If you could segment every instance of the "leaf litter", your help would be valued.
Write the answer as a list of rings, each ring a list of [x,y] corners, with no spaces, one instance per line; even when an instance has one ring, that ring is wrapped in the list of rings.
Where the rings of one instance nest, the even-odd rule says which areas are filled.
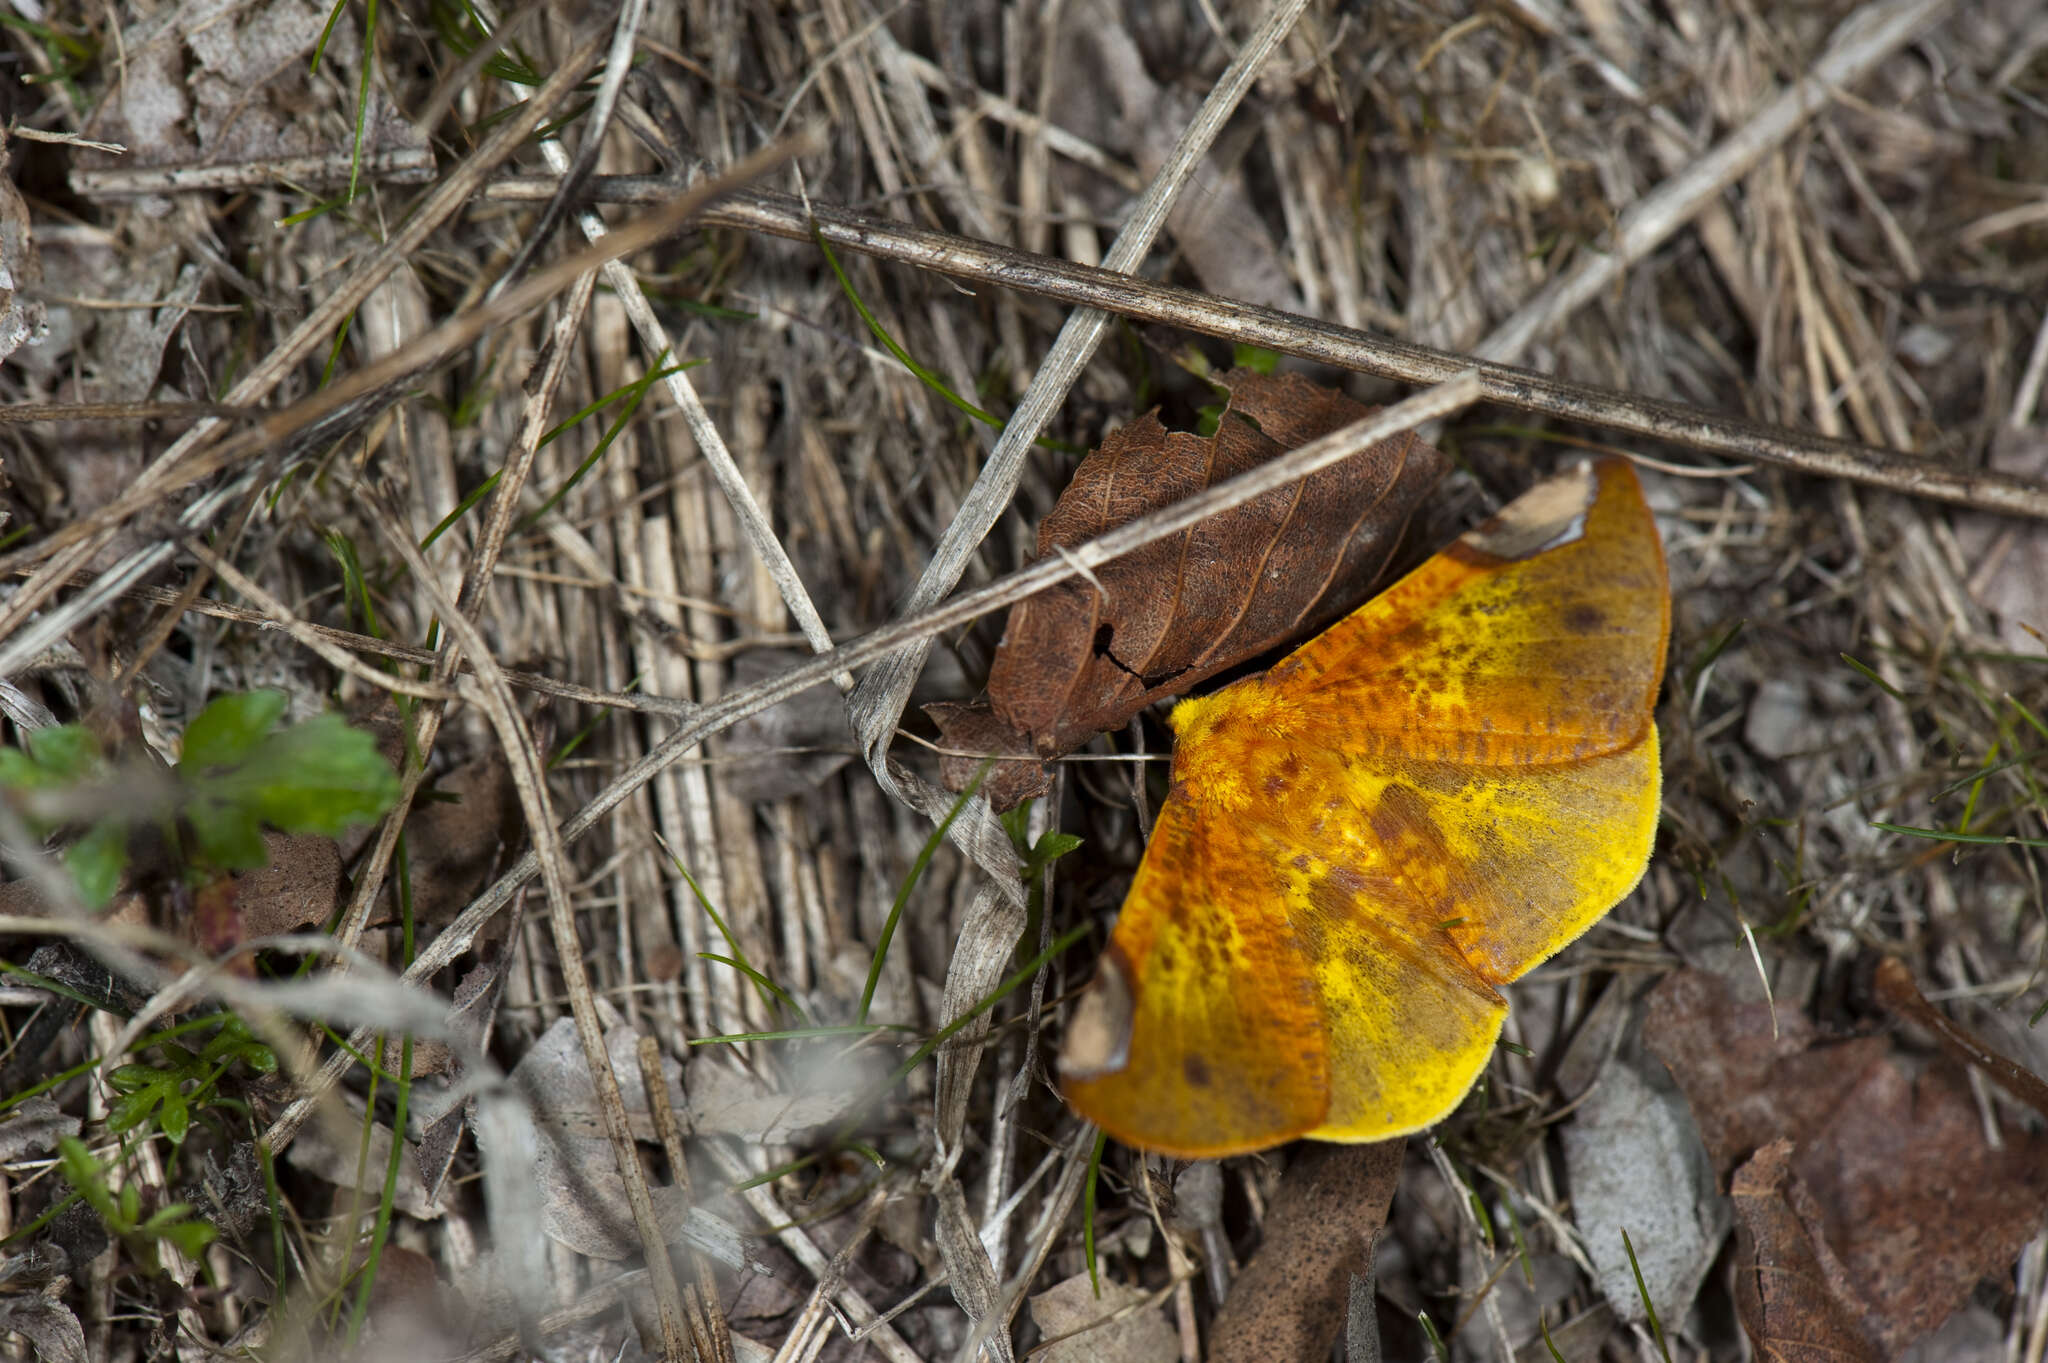
[[[1799,1012],[1735,1001],[1717,979],[1693,971],[1669,975],[1652,996],[1644,1040],[1664,1061],[1685,1091],[1716,1167],[1729,1183],[1746,1236],[1738,1277],[1745,1326],[1760,1349],[1842,1347],[1853,1357],[1888,1358],[1937,1326],[1963,1305],[1981,1278],[2004,1269],[2048,1221],[2048,1135],[2021,1129],[1990,1139],[1970,1088],[1956,1068],[1936,1063],[1913,1074],[1908,1056],[1882,1035],[1826,1040]]]
[[[1648,476],[1679,588],[1660,855],[1636,899],[1539,978],[1523,983],[1483,1093],[1438,1133],[1445,1164],[1410,1146],[1376,1270],[1358,1274],[1376,1213],[1296,1232],[1311,1151],[1229,1162],[1198,1225],[1152,1194],[1205,1179],[1111,1151],[1084,1199],[1089,1139],[1061,1112],[1041,1059],[1080,968],[1058,960],[902,1079],[852,1137],[835,1145],[850,1094],[865,1098],[910,1050],[1004,972],[1078,922],[1102,924],[1135,858],[1150,793],[1093,765],[1069,768],[1025,830],[1085,837],[1019,922],[944,848],[909,897],[875,997],[885,1036],[689,1046],[714,1034],[851,1025],[898,887],[931,829],[846,766],[847,731],[828,688],[763,725],[725,733],[605,808],[569,851],[589,967],[623,1037],[652,1037],[682,1070],[695,1196],[740,1236],[753,1268],[716,1269],[702,1317],[708,1344],[731,1318],[734,1355],[955,1356],[977,1327],[1024,1355],[1054,1334],[1033,1303],[1088,1282],[1088,1207],[1105,1298],[1138,1307],[1146,1355],[1233,1354],[1224,1335],[1275,1276],[1386,1357],[1425,1357],[1425,1313],[1459,1357],[1549,1357],[1534,1312],[1568,1359],[1650,1349],[1612,1262],[1615,1214],[1582,1196],[1571,1152],[1615,1108],[1660,1091],[1625,1020],[1582,1058],[1583,1082],[1553,1087],[1596,1000],[1702,964],[1746,990],[1756,968],[1740,926],[1749,923],[1791,1037],[1727,1113],[1687,1091],[1698,1142],[1763,1250],[1676,1299],[1714,1236],[1695,1189],[1623,1181],[1703,1232],[1633,1237],[1675,1354],[1733,1360],[1745,1348],[1729,1324],[1756,1262],[1790,1265],[1759,1329],[1774,1349],[1813,1339],[1886,1351],[1974,1286],[1922,1359],[2039,1353],[2048,1294],[2040,1237],[2017,1249],[2025,1219],[1995,1208],[1994,1231],[1893,1319],[1868,1294],[1902,1242],[1932,1245],[1939,1221],[1892,1224],[1873,1171],[1809,1169],[1833,1104],[1877,1115],[1904,1170],[1938,1138],[1982,1170],[1989,1126],[2009,1151],[2032,1152],[2035,1120],[1967,1084],[1927,1040],[1867,1034],[1842,1007],[1867,948],[1902,952],[1936,1007],[2039,1065],[2039,524],[1779,473],[1766,462],[1706,478]],[[111,687],[153,751],[174,752],[177,729],[222,692],[283,686],[299,712],[349,706],[374,691],[265,629],[188,558],[141,584],[144,594],[89,598],[78,574],[205,529],[214,549],[374,664],[380,639],[422,649],[447,636],[358,506],[360,478],[391,486],[422,534],[504,465],[530,415],[542,429],[659,365],[710,357],[694,376],[832,636],[845,642],[889,619],[960,504],[987,447],[937,403],[847,339],[860,334],[835,282],[808,249],[755,235],[693,234],[633,265],[669,335],[640,348],[608,293],[494,330],[450,363],[353,409],[250,482],[167,495],[38,584],[16,575],[0,610],[90,600],[60,646],[8,678],[9,716],[78,720]],[[0,367],[6,403],[210,400],[262,365],[301,317],[354,279],[420,202],[404,183],[430,144],[441,177],[587,36],[543,4],[483,55],[490,6],[417,25],[345,13],[313,73],[306,3],[52,13],[50,42],[5,38],[33,80],[16,92],[8,174],[22,214],[0,203],[0,336],[49,317]],[[1809,7],[1310,8],[1256,96],[1210,151],[1144,274],[1468,350],[1610,244],[1609,227],[1812,68],[1834,33]],[[1592,297],[1557,307],[1515,359],[1551,374],[2026,474],[2037,462],[2043,346],[2027,282],[2039,273],[2040,30],[2025,0],[1998,0],[1921,23]],[[1101,7],[1086,25],[824,7],[797,36],[651,6],[601,173],[732,162],[766,109],[826,110],[831,153],[805,164],[813,198],[1094,260],[1187,104],[1212,82],[1257,15],[1201,7]],[[222,1278],[152,1279],[72,1208],[33,1251],[111,1256],[74,1281],[25,1270],[0,1296],[52,1357],[76,1336],[136,1347],[151,1310],[180,1331],[175,1349],[267,1328],[280,1355],[328,1356],[304,1282],[363,1261],[379,1224],[383,1156],[475,1099],[488,1136],[433,1147],[431,1217],[392,1208],[364,1340],[404,1350],[388,1301],[430,1302],[459,1337],[434,1347],[518,1353],[515,1326],[559,1306],[548,1345],[560,1355],[642,1356],[659,1349],[632,1262],[550,1248],[485,1173],[537,1139],[487,1111],[471,1075],[417,1044],[404,1130],[356,1178],[364,1133],[395,1125],[395,1051],[344,1080],[352,1139],[310,1173],[287,1148]],[[739,511],[710,487],[665,405],[649,401],[591,473],[534,527],[515,531],[481,592],[480,623],[501,659],[621,699],[708,703],[792,666],[785,589],[744,544]],[[397,966],[462,941],[422,982],[508,1070],[553,1035],[563,1014],[554,946],[525,917],[458,913],[513,862],[524,831],[495,817],[497,748],[465,702],[448,707],[395,873],[359,944]],[[381,291],[251,400],[281,405],[463,311],[534,223],[546,149],[519,150],[411,253],[403,285]],[[854,287],[908,349],[997,412],[1015,402],[1062,315],[1018,293],[844,254]],[[2,534],[81,525],[157,467],[190,418],[10,425]],[[1078,449],[1160,407],[1159,444],[1213,400],[1205,342],[1131,323],[1113,329],[1051,433]],[[309,1087],[231,1070],[183,1144],[152,1137],[122,1166],[144,1212],[201,1197],[209,1161],[223,1169]],[[1432,525],[1499,502],[1554,461],[1554,444],[1612,437],[1494,411],[1447,426]],[[672,720],[556,698],[536,709],[568,815],[659,743]],[[14,1090],[96,1059],[83,1005],[8,979]],[[1000,574],[1046,551],[1069,463],[1037,455],[973,571]],[[1048,672],[1021,658],[1026,707],[1076,693],[1157,750],[1149,689],[1091,677],[1094,635]],[[147,1002],[91,956],[32,955],[27,936],[5,958],[96,1000],[104,1022]],[[299,921],[334,895],[325,860],[271,908],[246,883],[212,946]],[[991,623],[941,639],[919,699],[973,697],[995,664]],[[7,1168],[15,1226],[54,1208],[46,1155],[24,1150]],[[575,473],[595,434],[552,443],[510,525]],[[286,226],[351,175],[358,112],[366,129],[365,193],[354,204]],[[97,1139],[90,1072],[57,1081],[48,1101]],[[477,559],[485,500],[437,549],[450,581]],[[148,894],[124,894],[120,929],[191,928]],[[616,1152],[549,1137],[568,1188]],[[339,839],[345,891],[378,853],[376,832]],[[940,746],[1045,756],[1034,730]],[[633,1153],[671,1183],[671,1151],[636,1120]],[[1357,376],[1298,371],[1364,404],[1391,395]],[[716,927],[651,836],[658,832],[700,878]],[[552,108],[562,145],[587,135],[579,95]],[[535,360],[552,332],[573,352],[556,389]],[[1639,1142],[1666,1181],[1686,1166],[1668,1142]],[[1943,844],[1877,822],[2019,841]],[[130,143],[122,154],[28,135],[93,135]],[[957,1265],[987,1269],[962,1291],[932,1291]],[[699,953],[745,960],[789,1000]],[[351,577],[328,548],[331,532],[362,551]],[[377,54],[367,109],[356,108],[366,50]],[[1863,4],[1848,35],[1901,6]]]

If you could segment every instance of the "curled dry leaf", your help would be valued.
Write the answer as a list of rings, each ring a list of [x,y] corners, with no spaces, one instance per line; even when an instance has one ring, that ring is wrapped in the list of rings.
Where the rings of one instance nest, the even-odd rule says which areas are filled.
[[[1772,1363],[1879,1363],[1880,1356],[1858,1322],[1869,1308],[1860,1300],[1853,1278],[1829,1247],[1812,1193],[1791,1168],[1792,1141],[1781,1139],[1769,1143],[1735,1173],[1732,1188],[1741,1241],[1736,1284],[1737,1309],[1743,1325],[1761,1356]]]
[[[1890,1358],[1962,1306],[1981,1277],[2007,1268],[2048,1219],[2048,1135],[2008,1129],[2001,1148],[1989,1144],[1962,1072],[1940,1060],[1914,1079],[1881,1037],[1828,1043],[1798,1013],[1781,1007],[1775,1041],[1768,1007],[1736,1003],[1724,981],[1699,971],[1681,971],[1666,979],[1652,995],[1644,1039],[1678,1080],[1723,1177],[1743,1165],[1751,1203],[1737,1208],[1754,1238],[1760,1226],[1774,1227],[1768,1243],[1792,1248],[1757,1251],[1756,1265],[1788,1291],[1829,1293],[1826,1307],[1802,1299],[1801,1320],[1844,1314],[1877,1351],[1866,1356]],[[1809,1356],[1783,1346],[1798,1334],[1752,1335],[1762,1350],[1768,1343],[1786,1360]],[[1783,1177],[1763,1154],[1786,1141]],[[1815,1274],[1788,1259],[1797,1252],[1827,1271]],[[1809,1249],[1799,1250],[1787,1217],[1795,1220]],[[1797,1270],[1789,1277],[1768,1270],[1781,1259]],[[1767,1197],[1783,1185],[1783,1211]],[[1822,1249],[1841,1269],[1828,1268]]]
[[[0,1330],[19,1334],[32,1342],[41,1363],[85,1363],[89,1356],[82,1326],[70,1308],[55,1298],[38,1294],[0,1297]]]
[[[1447,465],[1438,450],[1406,434],[1299,482],[1277,489],[1101,567],[1092,578],[1069,579],[1014,606],[988,680],[992,706],[935,709],[944,746],[958,753],[1025,753],[1040,761],[1070,752],[1098,733],[1120,727],[1145,708],[1337,617],[1361,601],[1398,547],[1401,530]],[[1040,558],[1098,536],[1369,415],[1374,410],[1297,376],[1234,370],[1220,380],[1230,397],[1214,437],[1167,431],[1151,413],[1110,434],[1082,463],[1038,534]],[[1035,762],[998,763],[986,787],[999,809],[1049,789],[1049,778]],[[962,790],[981,764],[978,756],[951,756],[943,767],[949,786]]]
[[[62,1113],[52,1098],[37,1096],[19,1103],[0,1120],[0,1162],[11,1163],[27,1156],[42,1154],[54,1149],[62,1138],[78,1136],[81,1126],[80,1118]]]
[[[1374,1238],[1381,1227],[1400,1173],[1405,1141],[1398,1139],[1366,1145],[1298,1144],[1267,1212],[1260,1248],[1235,1281],[1212,1327],[1208,1357],[1212,1363],[1285,1363],[1327,1357],[1347,1317],[1351,1278],[1368,1276]]]

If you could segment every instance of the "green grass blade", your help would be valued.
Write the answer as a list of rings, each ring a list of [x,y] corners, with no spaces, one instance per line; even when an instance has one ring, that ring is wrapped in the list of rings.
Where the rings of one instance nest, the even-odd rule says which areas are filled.
[[[1839,653],[1842,661],[1895,699],[1905,702],[1909,698],[1888,682],[1872,668],[1846,653]]]
[[[1096,1245],[1096,1213],[1099,1170],[1107,1139],[1106,1133],[1098,1130],[1092,1147],[1084,1182],[1083,1199],[1084,1254],[1094,1295],[1098,1300],[1101,1296]]]
[[[742,960],[711,952],[698,952],[699,958],[725,965],[739,971],[753,981],[763,994],[809,1025],[811,1020],[808,1014],[786,990]]]
[[[1671,1356],[1659,1319],[1642,1275],[1637,1257],[1627,1230],[1624,1226],[1621,1231],[1624,1246],[1653,1337],[1664,1363],[1672,1363]]]
[[[862,994],[857,1016],[862,1023],[867,1020],[884,962],[899,921],[911,894],[955,820],[977,792],[993,763],[985,759],[967,787],[956,799],[941,822],[926,840],[898,892],[880,934]]]
[[[1973,845],[1996,845],[2048,849],[2048,839],[2022,837],[2017,835],[1968,833],[1957,830],[1946,830],[1903,825],[1882,821],[1872,821],[1871,826],[1882,831],[1934,840]]]

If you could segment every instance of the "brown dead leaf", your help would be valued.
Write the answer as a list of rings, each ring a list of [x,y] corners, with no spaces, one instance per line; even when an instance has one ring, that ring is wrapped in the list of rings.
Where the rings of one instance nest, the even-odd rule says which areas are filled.
[[[237,903],[244,936],[257,937],[290,932],[324,923],[337,909],[342,882],[342,867],[338,848],[333,838],[311,834],[294,836],[269,831],[263,836],[270,864],[240,875]]]
[[[1723,1174],[1778,1140],[1791,1141],[1788,1166],[1811,1205],[1792,1197],[1787,1205],[1838,1261],[1852,1290],[1834,1295],[1883,1357],[1891,1357],[1960,1307],[1981,1277],[2006,1268],[2048,1219],[2048,1135],[2008,1130],[2001,1149],[1988,1144],[1963,1074],[1953,1068],[1931,1068],[1914,1081],[1881,1037],[1831,1044],[1816,1039],[1804,1019],[1781,1009],[1779,1040],[1770,1038],[1770,1014],[1762,1005],[1736,1005],[1721,980],[1687,970],[1665,980],[1653,995],[1644,1039],[1677,1079]]]
[[[1702,971],[1682,970],[1667,976],[1650,995],[1643,1041],[1683,1088],[1695,1121],[1721,1181],[1760,1147],[1784,1135],[1800,1140],[1836,1111],[1869,1068],[1883,1064],[1890,1045],[1882,1038],[1868,1036],[1825,1043],[1796,1004],[1778,1003],[1775,1030],[1768,1005],[1738,1002],[1723,980]]]
[[[1765,1146],[1734,1175],[1733,1191],[1740,1241],[1736,1288],[1738,1314],[1760,1357],[1770,1363],[1879,1363],[1880,1356],[1858,1324],[1866,1312],[1848,1272],[1831,1251],[1815,1211],[1813,1196],[1791,1167],[1792,1141],[1780,1139]]]
[[[1408,434],[1104,565],[1091,579],[1069,580],[1014,606],[988,678],[992,708],[953,709],[939,716],[945,747],[972,752],[1013,751],[1022,739],[1040,760],[1070,752],[1099,732],[1118,728],[1148,705],[1333,620],[1362,600],[1393,554],[1406,521],[1446,467],[1442,454]],[[1221,380],[1231,396],[1215,437],[1167,431],[1151,413],[1110,434],[1082,463],[1038,534],[1042,558],[1178,501],[1370,414],[1373,410],[1302,378],[1233,370]],[[1002,763],[990,777],[999,790],[1030,789],[1031,777]],[[955,759],[947,779],[978,768],[977,759]]]
[[[1147,1306],[1149,1294],[1134,1286],[1110,1280],[1101,1281],[1099,1296],[1089,1274],[1083,1271],[1028,1299],[1030,1315],[1046,1341],[1036,1355],[1044,1363],[1169,1363],[1178,1357],[1178,1336],[1159,1305]]]
[[[1297,1144],[1265,1217],[1261,1247],[1232,1285],[1211,1329],[1208,1363],[1286,1363],[1326,1357],[1345,1322],[1352,1275],[1367,1276],[1374,1237],[1382,1226],[1401,1169],[1405,1141],[1399,1139],[1367,1145]]]
[[[289,835],[268,830],[263,836],[269,864],[244,873],[222,875],[193,892],[187,935],[208,956],[219,958],[244,942],[321,925],[336,911],[343,880],[339,850],[333,838],[320,835]],[[227,968],[243,978],[254,978],[254,962],[246,952],[231,959]]]
[[[423,923],[443,923],[460,911],[485,884],[507,843],[521,836],[522,824],[517,795],[508,767],[501,753],[495,749],[457,767],[435,782],[433,796],[416,803],[406,821],[415,916]]]
[[[1025,801],[1047,795],[1053,786],[1052,771],[1034,755],[1031,735],[1004,722],[989,706],[937,703],[924,707],[927,714],[940,728],[946,750],[940,756],[941,779],[951,791],[967,790],[990,756],[999,759],[989,763],[980,791],[998,812],[1014,808]]]

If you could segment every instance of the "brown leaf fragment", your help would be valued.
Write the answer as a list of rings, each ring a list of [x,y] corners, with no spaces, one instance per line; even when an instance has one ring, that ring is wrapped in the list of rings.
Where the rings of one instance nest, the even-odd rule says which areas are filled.
[[[245,936],[238,909],[240,885],[237,878],[231,874],[221,876],[201,887],[191,895],[189,933],[200,950],[209,956],[218,958],[239,943]],[[253,978],[253,964],[245,958],[236,958],[228,966],[232,972],[245,978]]]
[[[321,925],[336,911],[342,884],[342,866],[338,847],[333,838],[315,834],[291,835],[267,831],[263,837],[269,857],[268,865],[236,876],[238,890],[234,900],[243,938],[268,936]]]
[[[458,912],[487,881],[507,843],[522,836],[521,816],[511,773],[501,753],[495,750],[457,767],[435,782],[434,798],[417,802],[407,820],[407,838],[416,918],[425,923],[442,923]]]
[[[1779,1038],[1772,1041],[1768,1009],[1733,1003],[1725,983],[1690,970],[1666,979],[1653,994],[1645,1039],[1681,1085],[1708,1144],[1724,1171],[1780,1140],[1791,1141],[1790,1168],[1811,1204],[1789,1203],[1840,1265],[1852,1290],[1835,1294],[1882,1357],[1891,1357],[1960,1308],[1982,1276],[2005,1269],[2048,1220],[2048,1135],[2006,1130],[2001,1149],[1990,1146],[1964,1077],[1954,1069],[1932,1068],[1914,1078],[1882,1037],[1826,1044],[1798,1014],[1781,1009]]]
[[[1988,1145],[1975,1102],[1962,1076],[1950,1070],[1932,1070],[1913,1082],[1899,1066],[1889,1063],[1873,1068],[1809,1148],[1802,1145],[1794,1165],[1819,1202],[1832,1243],[1873,1307],[1863,1324],[1889,1357],[1952,1315],[1984,1276],[2005,1271],[2048,1220],[2048,1138],[2037,1132],[2006,1131],[2002,1150]]]
[[[1770,1363],[1880,1363],[1881,1356],[1857,1323],[1868,1310],[1859,1300],[1849,1274],[1830,1249],[1815,1212],[1813,1196],[1790,1167],[1793,1142],[1781,1139],[1768,1144],[1734,1174],[1733,1189],[1740,1245],[1736,1286],[1738,1314],[1760,1357]]]
[[[1883,1063],[1889,1044],[1874,1036],[1824,1043],[1796,1004],[1778,1003],[1775,1029],[1770,1006],[1738,1001],[1724,981],[1703,971],[1681,970],[1666,977],[1650,995],[1643,1036],[1648,1049],[1668,1068],[1684,1092],[1701,1135],[1722,1181],[1752,1153],[1779,1136],[1802,1139],[1838,1109],[1866,1070]]]
[[[1363,599],[1393,554],[1408,518],[1447,466],[1439,451],[1405,435],[1102,566],[1092,580],[1075,578],[1014,606],[990,673],[989,690],[995,714],[1047,758],[1070,752],[1096,733],[1120,727],[1146,706],[1335,619]],[[1112,433],[1082,463],[1039,532],[1039,556],[1049,556],[1218,483],[1370,414],[1372,409],[1297,376],[1272,377],[1236,369],[1222,378],[1230,399],[1214,437],[1167,431],[1151,413]]]
[[[1097,1284],[1083,1271],[1028,1299],[1031,1316],[1045,1340],[1036,1356],[1043,1363],[1170,1363],[1178,1357],[1178,1338],[1162,1309],[1149,1303],[1150,1294],[1130,1285],[1106,1279]]]
[[[1288,1363],[1326,1357],[1346,1320],[1352,1275],[1368,1274],[1375,1234],[1381,1228],[1400,1172],[1405,1142],[1397,1139],[1368,1145],[1297,1144],[1265,1217],[1261,1247],[1235,1281],[1212,1327],[1207,1357],[1210,1363]]]
[[[246,872],[221,875],[192,893],[186,935],[208,956],[220,958],[244,942],[323,925],[337,909],[342,883],[342,863],[335,839],[318,834],[290,835],[268,830],[263,835],[268,864]],[[255,978],[255,962],[245,951],[229,960],[227,969],[241,978]]]
[[[1000,759],[991,763],[979,789],[996,811],[1005,811],[1052,791],[1051,768],[1032,755],[1032,736],[1002,721],[989,706],[936,703],[923,708],[940,730],[942,747],[951,750],[941,755],[941,778],[949,790],[965,791],[990,755]],[[1014,753],[1016,760],[999,760]]]

